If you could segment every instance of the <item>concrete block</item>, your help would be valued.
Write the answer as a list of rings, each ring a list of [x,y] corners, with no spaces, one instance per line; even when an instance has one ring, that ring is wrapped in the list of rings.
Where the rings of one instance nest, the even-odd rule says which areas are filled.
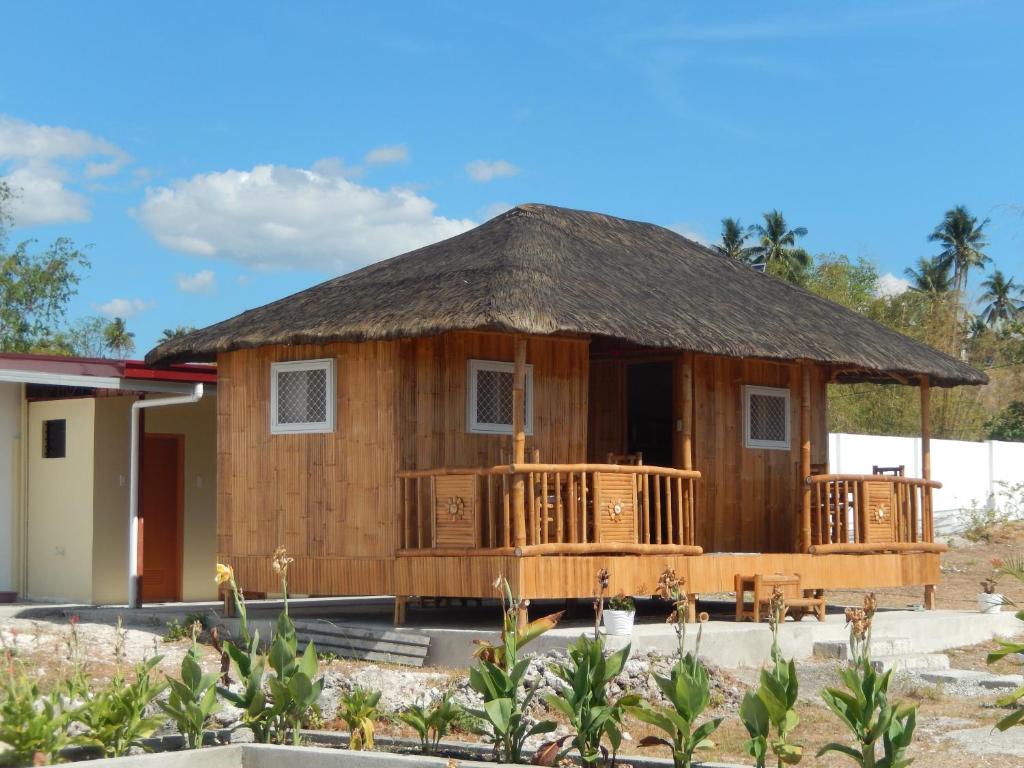
[[[906,655],[884,656],[876,656],[871,659],[872,668],[880,672],[892,671],[897,672],[915,672],[923,670],[944,670],[949,669],[949,658],[943,654],[908,654]]]
[[[904,637],[890,637],[886,638],[872,638],[871,652],[873,656],[894,656],[905,655],[913,653],[913,645],[911,639]],[[812,653],[815,658],[845,661],[849,659],[849,647],[847,641],[821,641],[814,643]]]
[[[1006,689],[1013,690],[1024,685],[1024,676],[1019,674],[997,675],[983,675],[979,680],[977,684],[982,687],[990,689]]]
[[[944,670],[932,671],[922,671],[916,676],[924,682],[934,684],[959,684],[963,683],[976,684],[978,680],[987,676],[987,673],[973,670],[949,669]]]

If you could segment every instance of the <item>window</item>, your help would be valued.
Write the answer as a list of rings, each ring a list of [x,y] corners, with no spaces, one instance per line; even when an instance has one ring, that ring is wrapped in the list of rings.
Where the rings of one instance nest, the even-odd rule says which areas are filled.
[[[43,458],[48,459],[66,458],[66,419],[43,420]]]
[[[324,359],[278,363],[273,363],[271,367],[271,432],[275,434],[290,433],[316,433],[333,431],[335,424],[335,373],[334,360]]]
[[[788,389],[753,386],[743,386],[744,406],[745,446],[749,448],[759,448],[785,450],[790,449],[790,394]]]
[[[512,435],[514,367],[513,363],[477,360],[470,360],[467,405],[467,423],[469,433]],[[533,409],[532,366],[527,364],[525,388],[525,429],[527,434],[532,434]]]

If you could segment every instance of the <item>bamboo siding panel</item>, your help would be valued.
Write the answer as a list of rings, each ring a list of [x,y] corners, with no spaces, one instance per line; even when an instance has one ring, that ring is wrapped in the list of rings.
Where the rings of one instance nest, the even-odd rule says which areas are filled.
[[[638,543],[637,530],[636,476],[631,474],[616,474],[600,472],[595,474],[594,486],[597,490],[594,497],[595,511],[595,519],[600,519],[598,543]]]
[[[394,590],[393,569],[393,560],[389,558],[359,558],[313,557],[296,557],[289,569],[289,592],[295,595],[327,596],[344,595],[392,594]],[[234,568],[237,582],[247,590],[275,594],[281,590],[280,578],[272,571],[270,556],[242,556],[221,552],[217,555],[218,561],[229,564]]]
[[[626,409],[625,404],[626,390],[625,366],[621,360],[595,360],[590,363],[589,384],[589,398],[590,408],[588,416],[587,452],[586,459],[592,462],[604,462],[608,454],[621,454],[626,452]]]
[[[471,557],[435,556],[429,557],[399,557],[394,562],[395,584],[394,588],[395,594],[401,595],[461,597],[496,597],[498,593],[493,584],[499,575],[504,576],[509,582],[514,594],[519,592],[523,559],[509,556],[475,556]]]
[[[697,486],[695,505],[696,542],[707,552],[793,552],[799,533],[799,514],[802,480],[799,476],[800,450],[799,434],[800,378],[798,366],[764,361],[695,355],[694,360],[694,468],[703,474]],[[743,389],[746,384],[790,389],[790,451],[744,447],[743,410]],[[812,370],[812,463],[827,461],[826,397],[825,370],[817,367]]]

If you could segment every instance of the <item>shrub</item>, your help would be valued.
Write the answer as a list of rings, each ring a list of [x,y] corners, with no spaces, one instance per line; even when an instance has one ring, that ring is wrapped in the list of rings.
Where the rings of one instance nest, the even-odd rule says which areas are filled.
[[[12,656],[6,654],[0,680],[0,743],[6,745],[6,749],[0,749],[0,765],[33,765],[46,764],[56,761],[61,750],[74,742],[66,732],[73,713],[58,690],[44,695],[36,682],[30,679]]]
[[[396,715],[398,720],[413,728],[420,740],[422,753],[426,755],[435,754],[439,743],[450,731],[457,727],[464,716],[464,709],[453,699],[450,691],[446,691],[440,698],[428,706],[410,705]]]
[[[620,611],[635,612],[635,602],[633,598],[623,593],[619,593],[608,600],[608,609]]]
[[[217,708],[216,682],[219,676],[218,672],[203,674],[200,664],[196,645],[193,637],[193,644],[183,658],[180,671],[181,679],[177,680],[168,677],[170,692],[167,702],[160,702],[161,709],[174,721],[188,748],[194,749],[202,746],[204,730],[209,719]]]
[[[348,725],[350,732],[350,738],[348,748],[352,750],[372,750],[374,746],[375,722],[383,716],[378,707],[379,702],[382,695],[380,691],[373,691],[360,687],[356,687],[351,691],[342,695],[339,708],[338,715]]]
[[[165,684],[153,684],[151,673],[161,660],[162,656],[156,656],[135,666],[133,681],[129,682],[119,668],[107,685],[98,692],[91,695],[84,705],[75,711],[73,719],[81,723],[89,730],[82,742],[102,749],[105,757],[118,757],[127,754],[131,747],[141,746],[141,740],[150,736],[166,719],[161,715],[147,715],[157,697],[165,688]]]

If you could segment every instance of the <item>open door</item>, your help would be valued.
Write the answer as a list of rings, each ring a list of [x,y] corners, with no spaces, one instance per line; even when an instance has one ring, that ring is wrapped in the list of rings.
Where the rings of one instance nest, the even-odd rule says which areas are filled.
[[[140,472],[140,500],[139,551],[142,575],[141,595],[144,602],[168,602],[181,600],[183,545],[184,461],[184,436],[171,434],[144,434]]]
[[[673,404],[672,397],[673,371],[671,362],[630,363],[627,368],[626,395],[627,454],[642,453],[644,465],[673,467]]]

